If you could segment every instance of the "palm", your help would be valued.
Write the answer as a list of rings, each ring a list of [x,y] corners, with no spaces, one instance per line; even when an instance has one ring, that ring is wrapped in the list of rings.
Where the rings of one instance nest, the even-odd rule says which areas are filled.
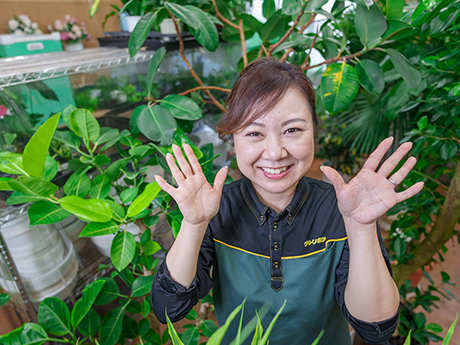
[[[399,147],[391,157],[386,160],[377,171],[377,168],[381,160],[391,145],[392,140],[386,138],[372,154],[366,162],[362,170],[346,185],[341,177],[334,169],[326,167],[323,170],[333,184],[336,191],[339,209],[344,218],[348,218],[360,224],[370,224],[374,222],[396,204],[404,200],[409,198],[419,192],[424,184],[417,184],[402,192],[396,194],[395,185],[387,178],[390,174],[411,148],[411,144],[404,144]],[[416,162],[415,158],[410,157],[400,169],[391,176],[391,179],[398,184],[403,180],[414,166]]]
[[[177,183],[177,189],[169,184],[161,177],[155,177],[158,183],[176,202],[186,221],[191,224],[201,224],[208,223],[217,213],[219,209],[221,195],[226,176],[226,169],[221,169],[215,179],[214,188],[208,183],[203,173],[200,165],[190,146],[184,144],[184,149],[189,161],[188,163],[178,146],[173,145],[173,151],[179,165],[178,167],[173,156],[169,154],[166,156],[167,162],[173,176]]]

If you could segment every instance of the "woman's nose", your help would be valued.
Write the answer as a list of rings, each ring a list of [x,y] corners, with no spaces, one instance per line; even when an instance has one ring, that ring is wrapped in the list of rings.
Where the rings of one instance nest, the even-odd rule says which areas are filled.
[[[265,145],[264,149],[263,158],[275,161],[287,157],[288,153],[281,139],[272,137],[267,137],[265,140]]]

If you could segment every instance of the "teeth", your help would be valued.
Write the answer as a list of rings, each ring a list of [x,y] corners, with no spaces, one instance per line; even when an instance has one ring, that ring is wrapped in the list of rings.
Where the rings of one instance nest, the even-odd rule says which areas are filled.
[[[276,169],[266,168],[262,168],[262,170],[270,174],[275,174],[275,175],[279,174],[284,171],[288,169],[288,167],[285,167]]]

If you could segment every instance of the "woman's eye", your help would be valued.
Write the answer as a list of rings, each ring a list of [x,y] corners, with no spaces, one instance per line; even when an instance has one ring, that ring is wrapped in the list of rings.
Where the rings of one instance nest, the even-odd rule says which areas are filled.
[[[301,131],[301,129],[297,128],[291,128],[287,130],[286,129],[286,133],[293,133]]]
[[[245,136],[250,136],[257,137],[261,135],[259,132],[251,132],[249,133]]]

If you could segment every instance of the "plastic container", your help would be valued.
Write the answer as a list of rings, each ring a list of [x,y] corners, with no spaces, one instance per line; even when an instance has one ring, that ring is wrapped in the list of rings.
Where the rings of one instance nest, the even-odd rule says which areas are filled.
[[[25,55],[63,51],[63,48],[61,40],[60,33],[56,32],[50,34],[34,35],[24,35],[8,34],[0,35],[0,57],[11,57]]]

